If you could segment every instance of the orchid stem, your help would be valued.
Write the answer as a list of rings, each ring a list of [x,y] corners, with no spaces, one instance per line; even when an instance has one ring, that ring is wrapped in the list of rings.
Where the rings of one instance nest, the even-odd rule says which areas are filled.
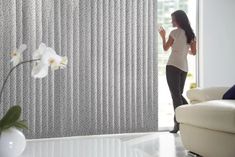
[[[11,68],[11,69],[7,75],[7,76],[4,81],[1,89],[0,96],[0,105],[1,103],[2,97],[4,88],[7,82],[7,81],[9,78],[14,69],[15,69],[21,65],[25,63],[31,63],[39,60],[41,59],[32,59],[34,60],[23,61],[19,63],[15,66]]]

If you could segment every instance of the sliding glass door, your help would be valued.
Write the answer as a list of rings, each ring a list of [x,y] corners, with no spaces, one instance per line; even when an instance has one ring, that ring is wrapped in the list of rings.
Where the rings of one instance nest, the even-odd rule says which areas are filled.
[[[171,96],[169,90],[166,80],[165,72],[165,68],[168,58],[170,54],[171,50],[169,50],[165,52],[162,47],[162,41],[159,35],[158,37],[158,85],[159,85],[158,89],[159,97],[158,102],[159,130],[164,130],[169,128],[173,126],[173,118],[174,114]],[[169,33],[173,29],[171,22],[171,13],[175,11],[176,10],[184,10],[187,14],[191,23],[191,25],[196,34],[197,34],[197,22],[197,0],[158,0],[158,24],[162,25],[165,29],[168,37]],[[188,55],[188,59],[189,67],[189,71],[186,82],[184,91],[186,91],[190,88],[195,85],[196,79],[196,57]]]

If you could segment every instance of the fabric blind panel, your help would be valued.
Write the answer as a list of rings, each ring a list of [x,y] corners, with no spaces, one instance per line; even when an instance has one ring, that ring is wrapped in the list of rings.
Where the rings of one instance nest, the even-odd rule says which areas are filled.
[[[27,44],[28,48],[23,54],[23,59],[30,59],[34,50],[43,42],[49,46],[54,48],[59,55],[68,56],[68,64],[66,69],[54,71],[50,71],[48,77],[41,79],[35,79],[31,77],[32,64],[25,64],[14,71],[4,90],[4,94],[0,108],[0,116],[2,117],[9,107],[17,104],[22,106],[23,111],[22,118],[26,120],[29,126],[29,130],[23,130],[27,138],[36,138],[70,136],[82,135],[105,134],[138,132],[157,131],[158,122],[157,75],[157,0],[35,0],[31,1],[25,0],[0,0],[0,83],[1,85],[11,67],[10,60],[10,53],[22,43]]]

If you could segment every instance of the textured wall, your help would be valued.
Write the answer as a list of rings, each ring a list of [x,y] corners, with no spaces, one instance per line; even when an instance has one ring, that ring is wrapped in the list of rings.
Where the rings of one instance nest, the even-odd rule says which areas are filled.
[[[24,55],[24,59],[30,59],[32,53],[38,46],[42,42],[55,49],[58,54],[68,56],[69,62],[66,69],[48,73],[50,75],[42,80],[30,78],[31,68],[29,64],[21,67],[16,71],[13,74],[5,89],[3,102],[0,106],[0,116],[2,116],[10,106],[17,104],[21,105],[23,109],[23,118],[27,120],[29,125],[29,131],[25,130],[25,135],[29,138],[54,137],[65,136],[132,132],[157,131],[157,43],[156,14],[157,13],[156,0],[35,0],[0,0],[0,82],[2,85],[3,80],[11,66],[9,62],[10,58],[10,52],[22,43],[28,44],[28,48]]]

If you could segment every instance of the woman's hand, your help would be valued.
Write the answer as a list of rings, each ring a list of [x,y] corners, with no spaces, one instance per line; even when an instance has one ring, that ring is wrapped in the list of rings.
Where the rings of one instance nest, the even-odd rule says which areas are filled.
[[[164,51],[167,51],[173,44],[174,40],[170,35],[169,38],[166,42],[166,40],[165,35],[166,37],[166,32],[164,28],[161,26],[158,30],[163,42],[161,43],[163,43],[163,47]]]
[[[194,55],[196,55],[196,50],[197,52],[196,45],[196,39],[193,39],[190,44],[190,49],[189,54]]]
[[[165,35],[166,35],[165,29],[161,26],[159,30],[159,33],[162,39],[165,39]]]

